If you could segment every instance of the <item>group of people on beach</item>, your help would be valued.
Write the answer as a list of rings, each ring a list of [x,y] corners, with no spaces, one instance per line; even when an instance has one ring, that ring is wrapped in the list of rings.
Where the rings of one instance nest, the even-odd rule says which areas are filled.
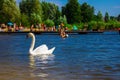
[[[47,28],[45,24],[36,25],[32,25],[30,26],[30,30],[31,32],[38,31],[58,31],[60,36],[63,38],[69,37],[68,36],[66,33],[67,29],[68,30],[67,26],[66,28],[62,22],[59,26],[48,27]],[[39,30],[36,30],[37,29]]]
[[[67,26],[66,28],[62,22],[57,28],[56,26],[50,27],[46,27],[45,24],[37,25],[31,25],[29,29],[26,28],[22,26],[17,26],[15,23],[11,26],[3,24],[0,25],[0,32],[11,32],[24,31],[22,32],[27,31],[32,31],[30,32],[38,31],[58,31],[60,36],[63,38],[69,37],[68,36],[66,33],[67,29],[68,31]],[[36,26],[36,27],[35,28],[35,26]]]
[[[0,25],[0,32],[12,32],[23,31],[24,29],[25,28],[21,25],[19,26],[15,24],[17,23],[12,24],[14,25],[3,24],[5,23],[1,24]]]

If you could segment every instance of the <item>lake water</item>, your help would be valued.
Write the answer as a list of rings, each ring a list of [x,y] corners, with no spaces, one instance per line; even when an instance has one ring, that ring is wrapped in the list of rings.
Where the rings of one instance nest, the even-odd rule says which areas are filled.
[[[69,37],[63,40],[60,36],[56,35],[36,35],[36,43],[35,47],[36,47],[42,44],[46,44],[49,48],[51,48],[55,46],[56,48],[52,55],[31,56],[28,53],[31,41],[31,39],[26,39],[26,35],[22,35],[14,34],[9,35],[5,34],[7,35],[0,35],[0,80],[120,80],[120,35],[116,34],[117,35],[105,35],[101,34],[95,35],[69,35]]]

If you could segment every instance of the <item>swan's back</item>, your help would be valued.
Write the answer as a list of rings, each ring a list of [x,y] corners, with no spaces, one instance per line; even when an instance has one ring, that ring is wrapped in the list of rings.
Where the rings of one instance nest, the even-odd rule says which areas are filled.
[[[33,55],[44,54],[52,54],[55,48],[54,46],[52,49],[48,50],[48,47],[44,44],[40,46],[33,50]]]

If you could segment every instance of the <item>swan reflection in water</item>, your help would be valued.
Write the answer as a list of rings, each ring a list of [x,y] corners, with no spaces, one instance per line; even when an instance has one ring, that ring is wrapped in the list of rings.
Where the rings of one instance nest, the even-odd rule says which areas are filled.
[[[33,77],[47,77],[48,75],[47,70],[53,67],[54,63],[54,58],[56,57],[52,54],[48,54],[44,55],[43,54],[35,56],[30,55],[29,58],[30,60],[29,65],[31,69],[30,70],[30,75]]]

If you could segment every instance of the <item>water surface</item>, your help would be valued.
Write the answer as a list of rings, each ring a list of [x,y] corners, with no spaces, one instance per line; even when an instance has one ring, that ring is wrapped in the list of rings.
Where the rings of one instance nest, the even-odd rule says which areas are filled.
[[[49,48],[56,47],[55,51],[54,51],[53,55],[43,55],[34,57],[29,55],[28,51],[30,46],[31,40],[32,39],[26,39],[25,35],[14,35],[10,34],[12,35],[0,35],[0,80],[119,80],[120,78],[120,35],[71,35],[70,34],[68,38],[64,39],[57,35],[36,35],[36,43],[35,47],[36,47],[42,44],[46,44]]]

